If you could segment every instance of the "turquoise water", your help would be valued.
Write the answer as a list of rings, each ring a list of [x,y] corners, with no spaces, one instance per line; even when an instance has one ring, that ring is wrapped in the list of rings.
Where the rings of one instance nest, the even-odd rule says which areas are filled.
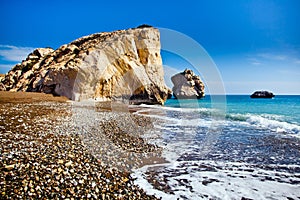
[[[158,119],[155,125],[155,129],[149,132],[148,141],[162,147],[163,151],[163,157],[169,162],[165,164],[146,166],[136,172],[137,183],[149,193],[165,199],[238,199],[246,198],[253,199],[300,199],[300,96],[283,96],[278,95],[272,99],[252,99],[246,95],[229,95],[225,96],[207,96],[203,99],[197,100],[183,100],[169,99],[164,106],[140,105],[140,113]],[[165,187],[167,186],[171,192],[155,189],[145,178],[148,174],[152,174],[151,179],[155,179],[159,183]]]
[[[212,96],[206,96],[205,98],[198,100],[184,100],[170,99],[166,102],[165,107],[182,108],[203,108],[210,109],[216,107],[217,110],[220,106],[223,110],[221,111],[225,113],[226,119],[230,120],[245,121],[257,118],[265,119],[270,121],[264,121],[271,124],[264,124],[267,125],[271,125],[272,121],[274,126],[277,123],[278,128],[283,128],[279,126],[280,123],[286,122],[285,127],[288,128],[289,124],[292,131],[293,127],[300,126],[300,95],[278,95],[271,99],[253,99],[246,95],[227,95],[220,98],[216,98],[215,102],[212,102]],[[300,130],[295,129],[293,133],[299,133]],[[265,123],[261,121],[257,123]]]
[[[279,95],[272,99],[252,99],[247,96],[232,95],[227,97],[227,112],[231,113],[235,113],[248,114],[246,113],[256,114],[260,115],[265,114],[280,116],[282,117],[282,120],[300,125],[300,96],[296,96],[289,95],[281,96]]]

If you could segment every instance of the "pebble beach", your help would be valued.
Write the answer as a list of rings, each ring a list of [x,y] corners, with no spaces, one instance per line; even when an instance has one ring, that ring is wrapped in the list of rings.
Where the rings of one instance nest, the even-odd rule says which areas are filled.
[[[50,95],[33,93],[20,93],[0,92],[0,182],[0,199],[83,199],[87,198],[96,199],[157,199],[153,196],[147,196],[145,192],[134,184],[134,180],[130,174],[131,170],[149,163],[155,163],[164,162],[160,157],[161,150],[153,144],[149,144],[144,141],[142,134],[153,126],[150,118],[134,115],[130,112],[124,112],[119,109],[112,110],[109,104],[103,106],[103,104],[90,106],[81,104],[77,105],[61,97],[54,97]]]

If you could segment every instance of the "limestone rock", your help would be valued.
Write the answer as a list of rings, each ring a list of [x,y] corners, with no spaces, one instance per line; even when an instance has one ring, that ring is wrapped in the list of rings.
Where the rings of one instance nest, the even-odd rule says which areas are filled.
[[[118,99],[127,100],[133,103],[163,104],[171,93],[170,89],[166,87],[163,76],[163,71],[162,62],[160,54],[160,35],[158,29],[148,26],[141,26],[138,28],[109,32],[97,33],[80,38],[55,50],[49,48],[37,49],[28,55],[27,59],[10,70],[0,82],[0,90],[15,91],[25,91],[50,93],[61,96],[65,96],[73,100],[80,100],[92,98],[100,100],[116,100]]]
[[[173,94],[175,98],[182,99],[186,99],[201,98],[205,96],[204,89],[204,84],[201,80],[199,76],[195,75],[193,71],[189,69],[185,69],[184,72],[173,75],[171,79],[174,86],[172,90],[173,90]]]
[[[0,79],[0,90],[14,91],[18,91],[24,89],[22,88],[26,88],[26,86],[33,73],[39,65],[43,58],[48,54],[49,54],[54,51],[53,49],[49,48],[38,48],[28,55],[28,57],[19,64],[15,65],[5,76]]]

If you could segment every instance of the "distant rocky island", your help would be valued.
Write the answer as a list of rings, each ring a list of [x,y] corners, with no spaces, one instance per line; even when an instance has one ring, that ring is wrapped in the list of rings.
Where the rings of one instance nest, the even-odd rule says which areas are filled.
[[[249,97],[254,98],[272,98],[276,96],[271,92],[267,91],[256,91]]]
[[[160,35],[159,30],[148,25],[142,25],[137,28],[109,32],[97,33],[80,38],[68,44],[63,45],[56,50],[49,48],[39,48],[30,53],[26,59],[12,68],[4,77],[0,77],[0,91],[16,91],[41,92],[51,94],[58,96],[64,96],[72,100],[95,99],[105,101],[109,101],[117,99],[127,100],[135,104],[143,103],[156,104],[163,104],[172,93],[170,89],[165,85],[164,76],[160,51]]]

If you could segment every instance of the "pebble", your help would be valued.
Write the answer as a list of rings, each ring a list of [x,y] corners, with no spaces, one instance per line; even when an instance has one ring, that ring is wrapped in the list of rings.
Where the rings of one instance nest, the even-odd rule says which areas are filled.
[[[136,185],[129,172],[134,167],[141,165],[142,153],[157,153],[155,146],[147,144],[139,135],[150,126],[147,121],[133,116],[128,113],[99,112],[95,113],[89,112],[99,118],[100,126],[95,127],[95,124],[88,124],[88,118],[83,118],[90,108],[72,107],[69,103],[49,102],[20,103],[0,102],[0,109],[0,192],[0,199],[63,199],[99,198],[106,199],[157,199],[153,196],[148,195]],[[125,123],[130,120],[137,124],[132,128]],[[123,153],[120,158],[116,156],[119,152]]]
[[[5,165],[5,169],[10,171],[10,170],[14,169],[15,165],[13,164],[11,165]]]
[[[70,167],[72,165],[72,161],[70,161],[65,164],[66,167]]]

